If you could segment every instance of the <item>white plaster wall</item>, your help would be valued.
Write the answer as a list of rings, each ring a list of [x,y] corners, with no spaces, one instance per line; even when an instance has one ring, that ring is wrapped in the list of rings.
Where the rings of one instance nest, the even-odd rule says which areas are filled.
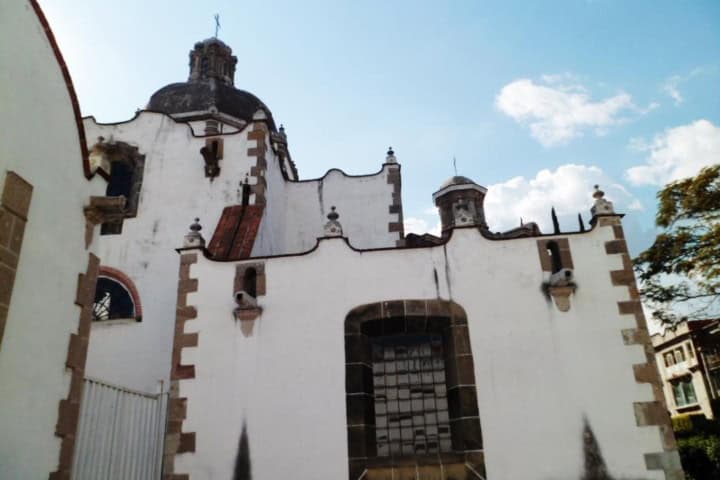
[[[389,214],[388,208],[392,203],[393,185],[387,182],[387,175],[391,168],[385,164],[378,174],[363,176],[348,176],[339,170],[333,169],[320,179],[287,184],[285,209],[287,218],[286,237],[286,251],[296,253],[306,251],[314,246],[318,237],[324,236],[323,229],[332,206],[336,206],[344,236],[357,248],[371,248],[396,247],[396,241],[400,238],[398,232],[388,232],[388,222],[399,222],[399,214]]]
[[[619,316],[616,301],[629,299],[626,287],[612,287],[608,271],[621,268],[620,256],[607,256],[603,243],[614,238],[611,228],[604,227],[569,238],[579,290],[573,295],[571,311],[561,314],[539,291],[543,279],[535,239],[489,241],[472,229],[456,230],[448,245],[433,248],[367,252],[352,251],[342,239],[323,240],[315,251],[303,256],[265,259],[267,295],[258,299],[263,311],[251,337],[244,337],[232,316],[234,263],[214,263],[201,256],[190,275],[199,279],[199,291],[188,296],[188,304],[198,306],[198,319],[187,322],[185,332],[199,332],[199,347],[183,349],[182,363],[195,365],[196,378],[180,382],[180,397],[188,397],[188,415],[182,431],[196,432],[196,452],[176,456],[176,471],[207,479],[230,478],[242,427],[246,423],[254,478],[347,478],[347,446],[345,401],[344,318],[351,309],[361,304],[395,299],[450,298],[467,310],[488,475],[492,480],[577,479],[583,474],[583,417],[589,421],[611,474],[616,478],[661,479],[663,472],[645,470],[643,454],[663,451],[657,427],[636,427],[633,402],[653,400],[650,385],[635,383],[632,364],[645,362],[641,347],[624,345],[620,330],[634,327],[634,316]]]
[[[239,204],[238,187],[255,161],[247,156],[248,142],[246,132],[224,136],[224,149],[220,175],[212,180],[205,177],[203,160],[199,151],[205,144],[205,139],[195,137],[188,125],[176,122],[166,115],[143,111],[132,121],[117,124],[99,125],[90,118],[85,120],[88,143],[91,147],[100,135],[107,141],[122,141],[138,147],[140,153],[146,156],[137,217],[124,220],[122,235],[99,235],[97,226],[95,240],[103,264],[121,270],[133,280],[141,298],[143,317],[141,322],[105,324],[93,323],[86,371],[87,375],[141,391],[157,391],[160,381],[168,382],[174,326],[178,269],[176,252],[195,217],[199,217],[205,238],[209,242],[224,207]]]
[[[160,381],[168,381],[175,310],[177,267],[174,249],[181,245],[183,236],[196,216],[200,218],[205,238],[209,242],[224,207],[240,203],[239,187],[257,160],[247,155],[248,148],[256,147],[256,141],[246,139],[252,125],[242,132],[224,136],[224,150],[220,175],[212,181],[204,176],[204,165],[199,149],[206,144],[199,124],[188,126],[160,113],[142,112],[130,121],[114,124],[97,124],[93,118],[84,119],[89,148],[101,137],[106,141],[122,141],[137,147],[145,157],[145,166],[137,217],[125,220],[122,235],[94,236],[103,264],[121,270],[134,281],[140,294],[143,311],[143,322],[93,324],[86,374],[114,383],[143,391],[156,391]],[[351,177],[332,169],[323,179],[298,183],[285,181],[274,153],[269,148],[266,156],[267,204],[253,252],[256,256],[310,250],[322,234],[330,204],[338,206],[345,235],[357,245],[365,248],[394,246],[400,234],[388,232],[388,221],[398,221],[398,214],[388,214],[388,208],[392,201],[392,185],[387,183],[387,165],[375,176]],[[250,176],[251,185],[258,180]]]
[[[6,326],[0,349],[0,479],[44,479],[57,467],[60,439],[54,435],[59,401],[68,395],[70,375],[65,366],[70,334],[77,332],[80,310],[75,303],[78,274],[87,270],[88,254],[84,247],[84,220],[82,207],[89,195],[104,188],[104,181],[97,176],[92,182],[84,178],[79,138],[69,94],[56,59],[41,25],[29,2],[22,0],[0,1],[0,191],[8,170],[12,170],[32,184],[34,188]]]

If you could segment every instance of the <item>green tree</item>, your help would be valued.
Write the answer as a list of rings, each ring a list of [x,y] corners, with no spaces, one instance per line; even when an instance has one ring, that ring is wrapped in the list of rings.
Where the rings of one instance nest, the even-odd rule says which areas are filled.
[[[659,206],[655,224],[664,230],[657,236],[652,246],[640,254],[634,261],[635,268],[641,283],[641,295],[653,309],[653,317],[665,323],[706,318],[717,314],[720,295],[720,164],[701,169],[697,176],[673,182],[665,186],[658,194]]]

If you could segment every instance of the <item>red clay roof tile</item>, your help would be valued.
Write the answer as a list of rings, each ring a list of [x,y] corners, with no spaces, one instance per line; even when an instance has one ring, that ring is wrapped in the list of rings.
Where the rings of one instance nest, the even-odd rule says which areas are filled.
[[[261,222],[264,210],[264,205],[235,205],[224,209],[209,245],[208,250],[215,259],[222,260],[238,260],[250,257]]]

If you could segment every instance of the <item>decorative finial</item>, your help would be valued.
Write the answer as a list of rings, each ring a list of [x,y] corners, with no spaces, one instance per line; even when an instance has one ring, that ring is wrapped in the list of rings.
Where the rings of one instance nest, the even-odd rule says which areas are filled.
[[[602,198],[604,197],[604,193],[600,188],[598,184],[594,185],[594,190],[593,197],[597,199]]]
[[[600,190],[599,185],[594,185],[594,191],[593,196],[595,199],[594,205],[591,208],[591,224],[595,224],[593,220],[597,215],[611,215],[615,214],[614,210],[613,203],[609,201],[604,198],[604,192]]]
[[[396,163],[397,161],[394,150],[390,147],[388,148],[387,154],[385,163]]]
[[[456,176],[458,175],[457,170],[456,158],[454,154],[453,158],[453,162],[454,174]]]
[[[279,132],[282,136],[286,136],[286,134],[285,129],[283,124],[280,124],[279,131]]]
[[[215,14],[214,16],[215,22],[215,33],[214,37],[217,38],[219,29],[220,29],[220,18],[219,14]]]
[[[342,227],[339,221],[338,222],[339,215],[336,211],[336,207],[332,205],[331,212],[327,215],[328,221],[324,227],[325,236],[329,237],[333,237],[342,236]]]
[[[190,231],[185,236],[183,244],[183,248],[201,248],[205,246],[205,241],[200,232],[203,229],[199,222],[199,218],[195,218],[193,223],[189,227]]]

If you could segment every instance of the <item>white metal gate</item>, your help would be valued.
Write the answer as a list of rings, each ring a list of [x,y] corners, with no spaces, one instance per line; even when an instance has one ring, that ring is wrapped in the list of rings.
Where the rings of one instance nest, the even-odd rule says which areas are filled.
[[[167,393],[153,394],[138,392],[105,383],[96,379],[85,378],[72,471],[72,480],[160,480],[165,425]]]

